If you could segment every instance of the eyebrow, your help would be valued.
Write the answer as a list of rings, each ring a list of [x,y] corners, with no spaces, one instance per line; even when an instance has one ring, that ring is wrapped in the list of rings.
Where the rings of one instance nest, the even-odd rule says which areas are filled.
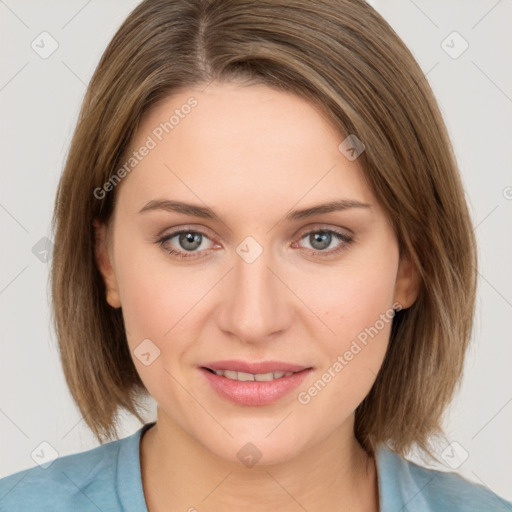
[[[219,216],[211,208],[173,200],[150,200],[138,213],[143,213],[148,211],[161,210],[189,215],[200,218],[215,220],[221,220]],[[328,202],[303,209],[295,210],[288,213],[285,217],[286,220],[298,220],[314,216],[320,214],[346,210],[352,208],[371,208],[371,205],[355,200],[342,199]]]

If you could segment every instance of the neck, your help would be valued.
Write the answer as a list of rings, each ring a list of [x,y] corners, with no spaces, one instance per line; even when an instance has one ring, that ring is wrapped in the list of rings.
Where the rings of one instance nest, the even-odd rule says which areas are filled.
[[[250,512],[266,511],[273,508],[284,512],[302,510],[310,512],[327,510],[348,511],[378,511],[378,488],[375,461],[361,447],[353,434],[353,417],[329,437],[297,454],[293,459],[279,464],[246,466],[234,463],[217,456],[190,436],[159,409],[157,423],[144,434],[141,441],[141,468],[144,493],[149,512],[176,510],[199,510],[203,512],[241,509]]]

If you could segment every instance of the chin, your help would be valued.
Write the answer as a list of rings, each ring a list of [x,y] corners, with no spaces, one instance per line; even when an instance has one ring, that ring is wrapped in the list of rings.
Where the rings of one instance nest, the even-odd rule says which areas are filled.
[[[307,443],[304,438],[305,433],[292,432],[283,425],[278,426],[280,421],[264,421],[261,425],[248,425],[246,420],[243,428],[237,429],[233,426],[226,425],[226,429],[230,432],[233,438],[228,435],[223,436],[222,442],[217,442],[210,437],[205,439],[204,446],[217,456],[229,462],[248,468],[276,465],[291,461],[300,453]],[[273,423],[270,429],[268,423]]]

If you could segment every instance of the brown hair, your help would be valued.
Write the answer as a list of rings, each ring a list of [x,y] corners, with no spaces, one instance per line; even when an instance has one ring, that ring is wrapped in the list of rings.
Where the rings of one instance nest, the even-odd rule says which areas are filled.
[[[109,224],[119,186],[99,200],[93,192],[112,178],[143,116],[153,105],[181,89],[211,82],[244,79],[294,93],[308,99],[324,111],[344,135],[355,134],[367,147],[358,159],[369,184],[392,222],[402,255],[407,255],[419,270],[421,282],[418,298],[410,308],[397,312],[393,322],[389,348],[372,390],[356,410],[355,433],[361,445],[371,453],[378,442],[386,442],[402,455],[415,444],[429,453],[428,440],[441,431],[441,417],[460,380],[466,348],[471,335],[476,283],[476,243],[453,150],[433,93],[412,54],[383,18],[362,0],[146,0],[133,10],[106,49],[88,86],[56,198],[53,226],[56,230],[52,274],[53,317],[67,384],[86,421],[100,442],[117,436],[116,421],[120,406],[142,420],[139,399],[147,394],[130,356],[121,310],[110,308],[105,299],[105,285],[96,263],[93,219]]]

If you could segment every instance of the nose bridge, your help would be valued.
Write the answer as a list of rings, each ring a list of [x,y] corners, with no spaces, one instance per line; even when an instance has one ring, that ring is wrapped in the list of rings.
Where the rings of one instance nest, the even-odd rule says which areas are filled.
[[[234,267],[231,273],[227,295],[221,306],[222,310],[219,316],[220,327],[235,334],[244,341],[254,341],[263,340],[270,335],[284,328],[287,320],[287,310],[286,289],[275,275],[275,266],[271,251],[263,247],[253,237],[248,237],[237,247],[234,259]]]

